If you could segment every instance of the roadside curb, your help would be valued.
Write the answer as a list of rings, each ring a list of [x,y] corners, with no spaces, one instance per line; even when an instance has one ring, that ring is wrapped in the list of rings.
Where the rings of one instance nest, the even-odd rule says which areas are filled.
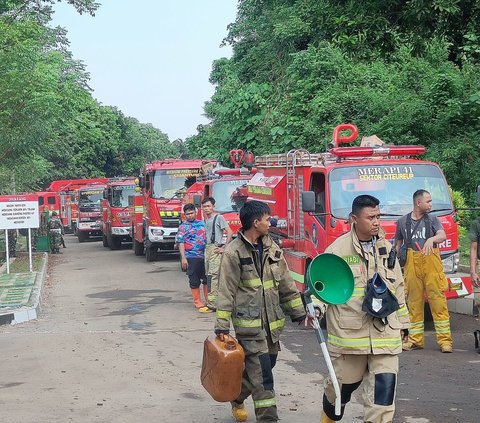
[[[37,319],[41,311],[41,292],[44,280],[45,280],[47,275],[48,255],[47,253],[43,253],[41,268],[39,272],[35,272],[35,280],[31,290],[27,305],[16,308],[6,308],[0,311],[0,325],[9,324],[13,325],[26,322],[27,321]]]

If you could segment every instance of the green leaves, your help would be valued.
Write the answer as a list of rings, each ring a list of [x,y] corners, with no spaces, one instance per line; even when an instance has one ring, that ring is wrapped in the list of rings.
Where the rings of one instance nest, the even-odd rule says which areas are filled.
[[[356,123],[362,135],[376,134],[386,142],[397,144],[422,144],[428,147],[427,157],[438,162],[443,168],[450,183],[469,198],[479,182],[480,167],[478,146],[480,117],[480,75],[477,63],[480,46],[480,1],[462,2],[455,0],[416,1],[400,2],[396,0],[347,1],[311,0],[240,0],[236,21],[229,27],[228,41],[233,47],[233,58],[215,61],[211,78],[217,89],[204,109],[211,122],[186,142],[191,154],[226,158],[230,148],[245,148],[257,154],[283,152],[293,148],[306,148],[312,151],[324,151],[333,129],[340,122]]]
[[[74,60],[67,48],[68,43],[64,29],[48,27],[53,0],[38,1],[0,0],[0,184],[2,193],[32,191],[49,184],[51,180],[105,176],[135,175],[147,161],[178,155],[177,149],[170,144],[166,135],[150,125],[141,124],[135,119],[126,117],[113,107],[102,106],[92,98],[88,85],[88,76],[82,63]],[[94,13],[99,4],[91,0],[67,0],[80,13]]]

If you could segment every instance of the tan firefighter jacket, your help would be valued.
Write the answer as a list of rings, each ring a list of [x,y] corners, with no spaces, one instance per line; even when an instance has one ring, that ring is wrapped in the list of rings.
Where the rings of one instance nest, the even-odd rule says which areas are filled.
[[[384,237],[384,232],[381,228],[375,247],[378,265],[378,272],[393,294],[397,297],[400,308],[387,317],[387,324],[383,323],[381,319],[375,318],[362,311],[362,305],[367,282],[367,278],[371,278],[375,271],[375,261],[372,249],[368,254],[363,251],[353,226],[352,230],[336,240],[327,248],[325,252],[335,254],[343,258],[349,265],[354,275],[355,283],[353,295],[347,303],[340,305],[329,305],[326,312],[328,336],[328,347],[330,351],[343,354],[399,354],[402,350],[401,329],[409,329],[409,316],[405,301],[404,281],[398,259],[393,270],[387,269],[387,259],[392,246]]]
[[[304,319],[306,314],[300,294],[290,274],[282,251],[268,235],[262,238],[263,246],[263,260],[260,264],[259,253],[254,247],[243,235],[240,230],[237,238],[226,246],[222,259],[220,268],[215,330],[216,333],[229,332],[231,320],[237,337],[244,340],[266,339],[269,335],[272,343],[277,342],[285,323],[285,313],[289,314],[293,321],[300,321]]]

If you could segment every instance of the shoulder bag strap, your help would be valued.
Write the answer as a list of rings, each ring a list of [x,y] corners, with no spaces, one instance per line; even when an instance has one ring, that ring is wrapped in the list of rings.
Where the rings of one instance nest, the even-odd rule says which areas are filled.
[[[210,242],[211,244],[215,244],[215,228],[216,222],[218,215],[217,213],[214,217],[212,227],[212,231],[210,239]]]
[[[432,224],[431,222],[428,214],[425,214],[424,218],[425,220],[425,231],[426,229],[425,235],[425,239],[429,239],[432,235]]]

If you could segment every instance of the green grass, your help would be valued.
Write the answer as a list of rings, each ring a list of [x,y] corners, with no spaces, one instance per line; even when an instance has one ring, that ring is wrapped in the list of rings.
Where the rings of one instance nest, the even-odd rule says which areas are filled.
[[[10,265],[10,273],[26,273],[30,271],[29,266],[29,258],[28,253],[17,253],[17,257]],[[43,257],[43,253],[33,253],[32,260],[32,271],[40,271],[41,269],[42,261]]]

